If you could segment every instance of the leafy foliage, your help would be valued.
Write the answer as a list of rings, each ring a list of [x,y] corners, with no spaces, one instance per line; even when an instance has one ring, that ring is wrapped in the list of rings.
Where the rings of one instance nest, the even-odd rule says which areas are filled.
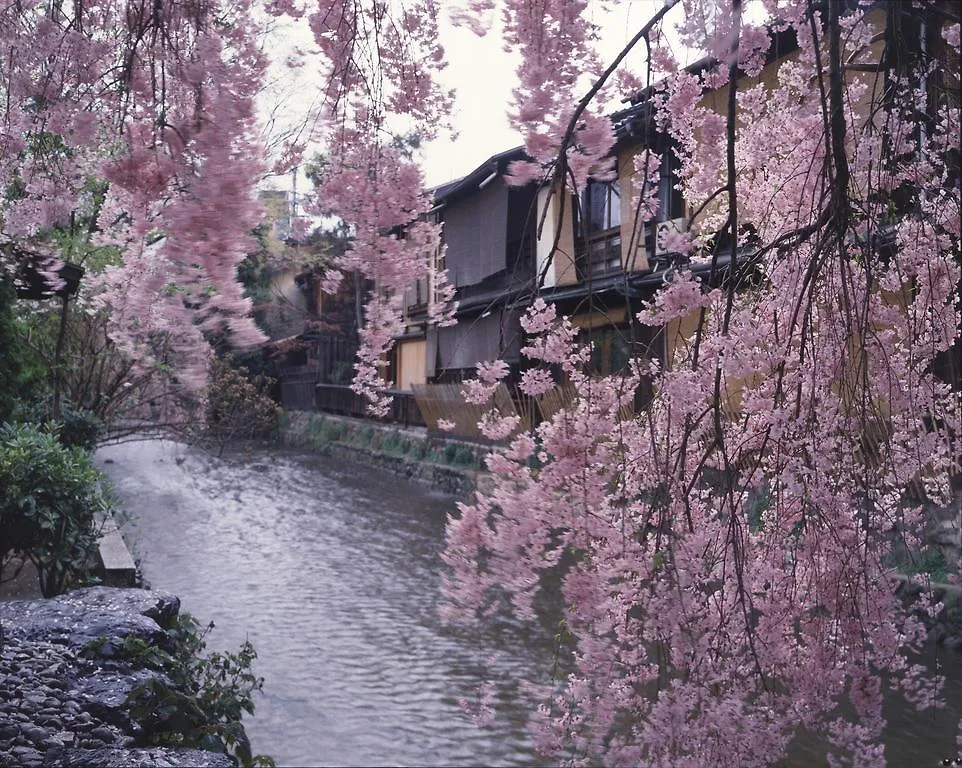
[[[170,650],[165,650],[135,637],[99,640],[87,646],[86,655],[95,658],[122,658],[161,674],[139,684],[128,695],[126,705],[131,716],[142,728],[137,743],[147,746],[156,745],[197,748],[229,755],[242,766],[274,766],[273,761],[266,755],[254,755],[242,721],[243,715],[254,713],[253,695],[262,689],[263,681],[250,671],[257,654],[250,642],[245,642],[237,652],[205,652],[207,634],[214,626],[212,622],[203,631],[192,615],[182,612],[167,630],[171,641]]]
[[[107,508],[99,487],[99,474],[92,466],[89,454],[81,448],[63,446],[54,434],[42,431],[33,424],[0,426],[0,566],[5,566],[14,553],[26,557],[37,566],[42,594],[47,597],[61,593],[69,582],[83,577],[91,567],[97,540],[97,515]]]
[[[61,443],[68,447],[79,447],[91,452],[95,447],[104,425],[96,415],[86,410],[80,410],[67,406],[62,406],[57,434]]]
[[[0,349],[4,350],[0,358],[0,423],[11,420],[18,406],[24,402],[41,397],[49,385],[46,366],[41,365],[30,347],[24,343],[24,334],[23,323],[16,311],[15,291],[12,285],[0,278]]]
[[[15,422],[43,425],[44,431],[54,434],[65,447],[78,447],[88,451],[94,450],[105,425],[95,414],[88,410],[75,408],[68,404],[62,404],[59,420],[55,422],[50,417],[50,408],[47,400],[30,405],[23,405],[15,412]]]
[[[273,380],[259,375],[248,377],[244,370],[235,366],[230,355],[214,359],[211,366],[211,377],[207,401],[207,426],[209,434],[219,441],[222,448],[229,440],[240,439],[266,438],[275,435],[281,408],[267,395]]]

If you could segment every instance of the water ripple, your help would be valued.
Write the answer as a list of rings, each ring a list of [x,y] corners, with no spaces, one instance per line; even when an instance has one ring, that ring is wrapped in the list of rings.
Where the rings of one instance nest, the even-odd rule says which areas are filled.
[[[480,730],[458,705],[459,699],[473,697],[492,644],[503,653],[500,672],[505,681],[547,673],[547,640],[525,647],[509,634],[478,637],[449,631],[436,618],[443,526],[451,501],[366,470],[293,455],[214,458],[179,445],[153,441],[106,448],[99,453],[131,518],[124,528],[151,583],[180,594],[187,610],[218,625],[210,640],[213,648],[232,648],[249,636],[259,653],[255,671],[267,680],[248,728],[256,749],[273,755],[281,765],[513,765],[533,762],[521,707],[506,693],[490,730]]]

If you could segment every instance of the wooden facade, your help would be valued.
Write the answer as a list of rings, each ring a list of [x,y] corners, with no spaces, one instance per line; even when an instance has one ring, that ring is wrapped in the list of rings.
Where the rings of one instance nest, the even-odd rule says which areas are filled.
[[[508,187],[504,178],[511,161],[527,159],[520,148],[496,155],[463,178],[437,188],[432,216],[443,225],[446,267],[459,304],[456,327],[438,328],[427,322],[428,286],[412,287],[404,334],[397,339],[389,383],[398,390],[415,392],[425,423],[432,428],[439,419],[456,423],[457,434],[473,435],[476,419],[453,385],[473,376],[479,362],[500,358],[512,369],[501,402],[501,412],[515,412],[529,425],[549,416],[566,401],[563,384],[531,407],[513,388],[525,364],[519,349],[525,344],[519,320],[536,295],[553,305],[580,329],[580,337],[592,344],[591,368],[596,375],[613,375],[624,369],[629,358],[648,358],[670,367],[693,337],[697,315],[680,318],[663,328],[650,328],[637,322],[638,313],[681,265],[708,284],[733,288],[728,255],[720,252],[713,265],[690,263],[688,257],[671,249],[672,233],[686,231],[690,213],[679,189],[678,160],[670,138],[658,129],[654,119],[653,88],[637,93],[628,108],[612,115],[616,136],[613,179],[590,181],[577,195],[549,186]],[[891,54],[893,28],[917,23],[892,4],[871,8],[872,20],[887,32],[873,40],[870,56],[879,61],[875,90],[884,87],[884,57]],[[773,33],[767,64],[757,76],[739,78],[739,90],[758,85],[776,87],[778,67],[798,54],[797,40],[790,31]],[[651,222],[636,221],[639,192],[644,186],[658,201],[658,212]],[[698,106],[726,115],[728,89],[706,90]],[[638,160],[646,151],[660,157],[660,167],[648,179],[639,179]],[[958,388],[959,344],[938,361]],[[653,395],[650,382],[643,382],[635,399],[635,408],[645,407]],[[706,60],[689,68],[694,73],[716,64]],[[741,253],[750,256],[753,246],[747,238]],[[725,394],[737,408],[738,392]]]

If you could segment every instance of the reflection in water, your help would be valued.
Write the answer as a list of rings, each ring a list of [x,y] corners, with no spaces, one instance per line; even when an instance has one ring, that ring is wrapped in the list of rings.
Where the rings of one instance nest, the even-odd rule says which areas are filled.
[[[436,614],[445,518],[452,501],[377,471],[290,453],[264,453],[220,459],[171,443],[151,441],[104,448],[98,453],[130,518],[124,529],[151,585],[179,594],[187,610],[218,625],[209,639],[214,648],[234,649],[248,636],[259,653],[255,671],[267,680],[248,728],[255,750],[273,755],[280,765],[510,765],[535,761],[525,729],[525,706],[516,700],[517,682],[546,680],[550,676],[552,657],[549,629],[526,631],[506,621],[484,635],[470,635],[443,628]],[[935,717],[902,710],[891,712],[886,746],[890,765],[937,764],[952,748],[962,702],[962,666],[957,656],[942,655],[950,679],[946,697],[953,705]],[[493,724],[481,731],[459,707],[459,699],[474,699],[483,674],[492,674],[498,683]],[[812,743],[801,740],[789,764],[819,765]]]

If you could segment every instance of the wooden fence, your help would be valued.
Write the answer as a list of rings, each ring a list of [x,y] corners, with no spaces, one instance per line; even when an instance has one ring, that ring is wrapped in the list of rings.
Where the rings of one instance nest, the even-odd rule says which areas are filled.
[[[339,414],[359,418],[372,418],[367,409],[368,401],[353,391],[348,385],[313,384],[313,405],[319,411]],[[392,397],[391,411],[384,420],[405,426],[426,426],[412,392],[387,389],[381,392]]]
[[[285,410],[311,410],[314,406],[315,397],[314,390],[317,375],[314,370],[307,370],[297,372],[285,371],[279,382],[280,398],[281,404]]]
[[[569,384],[558,386],[535,399],[502,383],[497,387],[492,401],[480,406],[464,401],[461,383],[414,385],[411,391],[385,389],[383,393],[392,396],[391,412],[384,420],[406,426],[426,426],[430,432],[445,432],[451,436],[486,441],[477,425],[482,416],[494,405],[502,416],[519,416],[519,424],[513,434],[531,429],[571,404],[575,396],[575,388]],[[312,384],[316,410],[360,418],[370,418],[366,400],[346,385]],[[441,430],[437,424],[442,420],[454,425],[453,429]],[[630,405],[622,408],[622,416],[629,419],[633,411]]]

